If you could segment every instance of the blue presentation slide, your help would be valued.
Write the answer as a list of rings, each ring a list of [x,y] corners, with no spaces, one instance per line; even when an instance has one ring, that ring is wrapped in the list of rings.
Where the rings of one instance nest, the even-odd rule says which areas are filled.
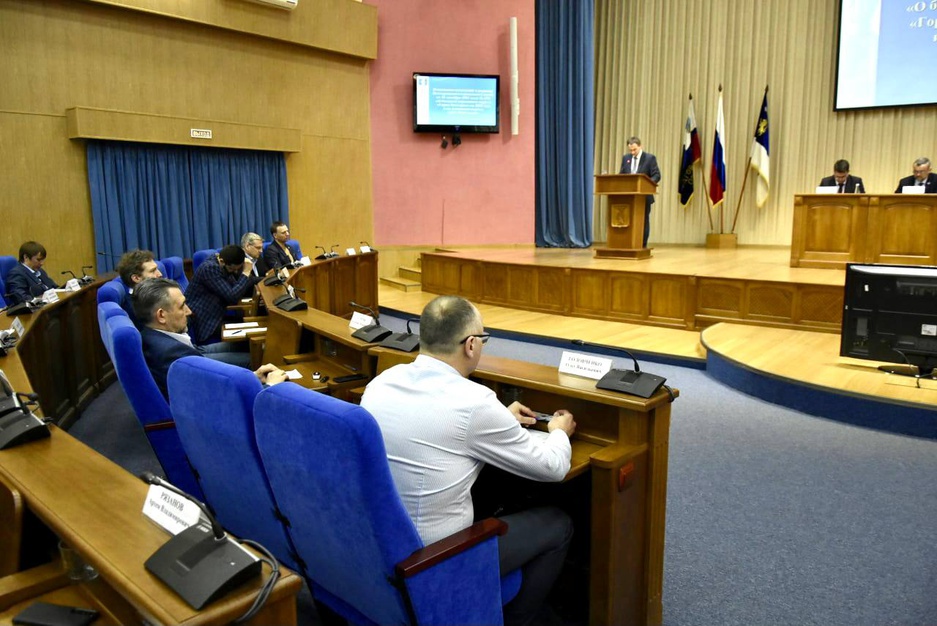
[[[421,125],[448,126],[497,126],[497,82],[495,78],[473,77],[443,77],[422,75],[417,80],[417,123]]]

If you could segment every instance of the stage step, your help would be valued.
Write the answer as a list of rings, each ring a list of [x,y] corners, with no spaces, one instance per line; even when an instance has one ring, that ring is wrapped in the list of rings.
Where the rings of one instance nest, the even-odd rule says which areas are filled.
[[[398,269],[398,275],[402,278],[408,279],[413,281],[422,282],[422,271],[420,267],[407,266],[400,266]]]
[[[414,292],[421,291],[421,282],[397,276],[394,277],[385,277],[380,279],[380,283],[401,291],[408,292]]]

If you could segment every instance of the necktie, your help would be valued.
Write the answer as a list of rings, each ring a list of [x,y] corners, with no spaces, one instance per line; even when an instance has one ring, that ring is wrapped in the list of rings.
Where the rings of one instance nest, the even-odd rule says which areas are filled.
[[[839,186],[838,193],[844,193],[844,185],[842,182]]]
[[[633,174],[637,173],[638,165],[638,157],[633,157],[631,165],[632,165],[631,169],[631,173]]]

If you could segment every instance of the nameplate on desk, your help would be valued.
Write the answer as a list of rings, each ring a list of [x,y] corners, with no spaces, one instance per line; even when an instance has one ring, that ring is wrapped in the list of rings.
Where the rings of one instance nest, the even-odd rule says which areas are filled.
[[[613,363],[612,359],[579,353],[563,351],[561,362],[558,369],[562,373],[575,375],[597,380],[601,379],[611,368]]]
[[[307,256],[303,256],[300,260],[300,262],[303,266],[307,266],[311,265],[312,261],[308,255],[305,255]]]
[[[78,291],[82,288],[77,278],[72,278],[67,281],[65,285],[65,291],[70,292],[74,291]]]
[[[42,294],[41,300],[46,304],[58,302],[59,298],[57,291],[54,289],[49,289]]]
[[[354,312],[349,322],[349,327],[354,330],[357,330],[366,326],[373,325],[375,322],[371,316],[358,312]]]
[[[143,507],[143,514],[174,536],[198,522],[201,512],[199,508],[195,503],[172,492],[158,485],[150,485]]]
[[[923,185],[911,185],[909,186],[903,186],[901,193],[904,194],[913,194],[911,195],[920,194],[926,194],[926,187]]]
[[[357,254],[357,253],[354,247],[351,247],[346,249],[346,255],[348,256],[352,256]]]
[[[362,245],[359,249],[362,254],[370,253],[372,251],[370,247],[366,245]]]
[[[19,317],[15,317],[10,329],[15,331],[18,337],[22,337],[25,331],[24,326]]]

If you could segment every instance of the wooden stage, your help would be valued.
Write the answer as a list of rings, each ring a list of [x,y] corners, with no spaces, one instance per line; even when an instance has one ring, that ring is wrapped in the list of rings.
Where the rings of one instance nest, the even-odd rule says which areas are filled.
[[[647,360],[703,367],[716,379],[749,394],[819,416],[899,433],[937,438],[937,383],[898,377],[877,370],[877,363],[838,356],[844,274],[843,270],[791,268],[789,247],[745,247],[734,250],[715,250],[686,246],[663,246],[655,249],[653,258],[643,261],[594,259],[591,250],[543,249],[461,249],[456,252],[423,254],[424,291],[407,293],[381,286],[379,297],[382,308],[416,316],[437,293],[460,293],[479,305],[488,330],[547,338],[554,346],[575,339],[627,348]],[[652,311],[655,286],[680,284],[674,299],[692,300],[691,292],[702,305],[675,324],[621,314],[628,305],[619,301],[618,310],[603,318],[595,310],[589,317],[567,310],[576,298],[568,290],[581,272],[599,272],[607,291],[595,297],[615,302],[610,291],[617,284],[642,285],[634,291]],[[794,323],[794,314],[784,318],[783,308],[793,313],[798,301],[803,310],[803,294],[826,294],[826,320],[819,329]],[[540,296],[564,305],[551,313],[531,304],[530,295],[543,286],[541,271],[555,281],[554,291],[568,291]],[[440,285],[458,278],[465,290],[444,290]],[[722,298],[726,303],[716,314],[713,299]],[[521,302],[518,306],[504,294],[517,294]],[[772,306],[773,315],[756,314]],[[434,277],[427,283],[427,262]]]

